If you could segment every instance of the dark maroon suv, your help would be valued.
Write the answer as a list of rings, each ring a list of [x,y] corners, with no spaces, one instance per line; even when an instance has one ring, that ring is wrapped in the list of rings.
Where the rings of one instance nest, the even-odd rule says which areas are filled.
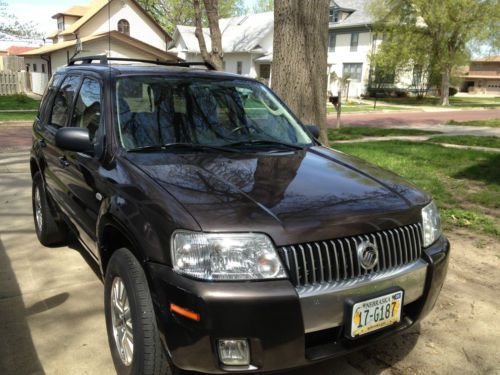
[[[256,80],[195,67],[191,63],[112,65],[105,57],[87,57],[71,63],[52,77],[34,124],[31,169],[33,180],[33,209],[37,236],[44,245],[63,244],[72,232],[100,267],[105,286],[105,310],[110,349],[118,374],[158,374],[188,370],[209,373],[276,371],[311,364],[346,353],[409,328],[433,308],[446,274],[450,244],[441,233],[438,210],[429,196],[395,174],[320,144],[315,126],[304,126],[271,90]]]

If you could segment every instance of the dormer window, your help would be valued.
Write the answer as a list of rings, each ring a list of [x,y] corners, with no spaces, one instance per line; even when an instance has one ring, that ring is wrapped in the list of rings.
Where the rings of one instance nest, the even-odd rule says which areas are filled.
[[[128,35],[130,35],[130,26],[128,21],[124,19],[121,19],[118,23],[117,27],[118,31],[119,32]]]
[[[58,31],[63,31],[64,29],[64,17],[59,17],[57,20],[57,25]]]
[[[338,23],[340,20],[340,12],[339,10],[334,8],[330,8],[329,13],[329,22],[332,23]]]

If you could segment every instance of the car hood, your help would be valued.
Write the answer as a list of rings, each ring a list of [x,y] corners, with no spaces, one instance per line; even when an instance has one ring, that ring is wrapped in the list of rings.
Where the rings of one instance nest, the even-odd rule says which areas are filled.
[[[247,231],[269,233],[277,245],[281,245],[355,235],[415,223],[420,220],[420,210],[431,198],[397,175],[355,157],[323,147],[313,147],[302,151],[270,153],[178,153],[169,152],[147,153],[128,153],[127,158],[163,187],[183,205],[199,224],[203,231]]]

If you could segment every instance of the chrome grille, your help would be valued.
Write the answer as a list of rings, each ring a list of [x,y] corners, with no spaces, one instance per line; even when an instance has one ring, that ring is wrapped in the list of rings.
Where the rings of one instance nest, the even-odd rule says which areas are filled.
[[[422,249],[422,229],[420,223],[363,235],[285,246],[278,249],[279,253],[287,268],[292,282],[296,286],[312,285],[327,282],[335,282],[347,280],[373,273],[380,272],[401,266],[412,262],[420,258]],[[378,264],[372,270],[365,270],[359,263],[356,250],[358,245],[363,241],[369,241],[377,245],[379,256]]]

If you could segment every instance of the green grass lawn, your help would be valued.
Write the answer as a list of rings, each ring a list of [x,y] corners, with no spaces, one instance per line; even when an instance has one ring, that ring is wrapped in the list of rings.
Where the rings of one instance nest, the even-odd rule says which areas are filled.
[[[500,127],[500,119],[487,119],[485,120],[479,120],[463,121],[459,121],[451,120],[446,123],[449,125],[455,125],[476,126],[483,126],[496,127]]]
[[[450,106],[455,107],[478,107],[489,108],[500,107],[500,97],[455,97],[450,97]],[[378,102],[382,104],[395,104],[417,106],[435,106],[439,105],[439,97],[428,96],[420,99],[416,97],[396,98],[384,98],[378,99]],[[367,99],[370,100],[374,99]]]
[[[0,112],[0,122],[3,121],[34,121],[36,114],[36,112]]]
[[[21,94],[14,95],[0,96],[0,110],[34,110],[38,109],[40,101],[31,98],[25,95]]]
[[[437,136],[430,139],[429,141],[435,143],[445,143],[461,145],[472,146],[476,146],[496,148],[500,148],[500,138],[492,136],[460,136]]]
[[[356,127],[345,127],[338,129],[328,129],[328,134],[330,141],[343,140],[349,140],[358,139],[364,137],[375,137],[398,136],[406,136],[425,135],[440,134],[440,132],[434,131],[427,131],[415,129],[408,129],[394,128],[392,129],[386,128]]]
[[[382,142],[352,143],[340,143],[333,145],[337,149],[361,157],[403,176],[433,196],[441,210],[442,221],[445,228],[462,227],[480,231],[500,237],[500,167],[500,154],[496,153],[470,150],[449,149],[436,144],[426,142],[384,141]]]

